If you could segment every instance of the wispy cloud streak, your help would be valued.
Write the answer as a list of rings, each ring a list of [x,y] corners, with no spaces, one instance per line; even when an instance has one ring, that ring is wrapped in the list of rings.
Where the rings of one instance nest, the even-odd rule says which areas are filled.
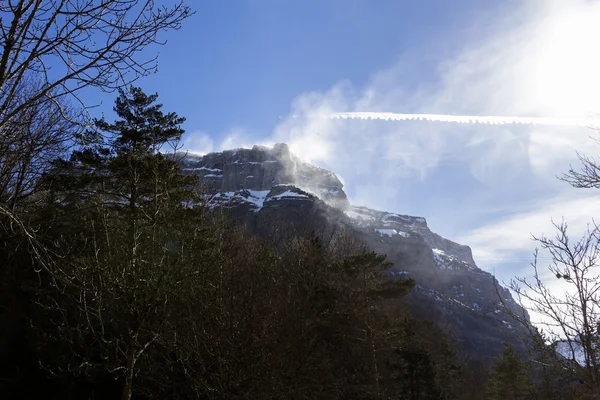
[[[600,128],[600,120],[597,118],[559,118],[537,117],[513,117],[491,116],[473,116],[459,115],[437,114],[409,114],[385,112],[341,112],[326,114],[326,118],[337,119],[385,120],[388,121],[403,121],[410,120],[468,124],[478,124],[499,125],[510,124],[533,125],[559,126],[566,127],[587,127],[595,129]]]

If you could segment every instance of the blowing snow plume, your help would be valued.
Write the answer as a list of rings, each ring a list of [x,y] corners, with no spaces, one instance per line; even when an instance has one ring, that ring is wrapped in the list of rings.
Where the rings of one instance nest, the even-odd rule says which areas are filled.
[[[384,112],[339,112],[325,115],[332,119],[351,119],[374,120],[399,121],[408,120],[417,120],[437,122],[446,122],[464,124],[483,124],[494,125],[511,124],[534,125],[560,126],[573,127],[584,127],[596,129],[600,129],[600,119],[596,118],[550,118],[542,117],[538,118],[532,117],[510,117],[488,116],[471,116],[455,115],[433,114],[408,114]]]

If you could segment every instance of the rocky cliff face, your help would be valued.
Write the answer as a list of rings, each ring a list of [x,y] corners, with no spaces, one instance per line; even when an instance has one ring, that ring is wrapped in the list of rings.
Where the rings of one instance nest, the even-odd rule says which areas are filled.
[[[188,154],[182,161],[182,171],[196,173],[201,179],[208,191],[233,192],[242,190],[267,191],[278,185],[292,185],[316,196],[334,207],[344,208],[349,205],[343,186],[335,174],[302,161],[290,154],[287,144],[276,144],[272,149],[261,146],[255,146],[251,149],[238,149],[208,154],[201,157]]]
[[[385,254],[394,265],[391,273],[399,277],[413,277],[418,284],[406,300],[415,311],[435,320],[454,332],[473,358],[491,358],[501,351],[503,340],[521,348],[527,332],[499,310],[499,294],[513,311],[521,315],[523,311],[513,300],[509,291],[499,286],[493,276],[477,267],[470,248],[443,238],[430,230],[424,218],[397,214],[349,205],[340,180],[331,172],[305,163],[293,156],[285,144],[278,144],[273,149],[256,146],[251,149],[239,149],[209,154],[202,157],[188,155],[180,162],[184,172],[197,174],[205,188],[209,206],[227,208],[235,218],[259,235],[281,237],[292,232],[309,232],[313,230],[325,235],[340,226],[351,230],[373,250]]]
[[[502,341],[510,341],[515,347],[523,349],[529,332],[501,311],[500,296],[507,307],[514,313],[522,316],[523,310],[513,299],[509,291],[499,285],[491,274],[478,268],[473,258],[469,247],[446,239],[431,231],[423,217],[415,217],[351,206],[345,212],[357,234],[371,249],[387,255],[389,261],[394,262],[393,273],[397,276],[414,278],[417,285],[407,299],[414,310],[435,320],[453,331],[468,351],[476,358],[491,358],[500,352]]]
[[[437,254],[442,258],[447,254],[452,254],[452,257],[468,266],[475,267],[471,249],[467,246],[456,243],[442,237],[429,230],[425,218],[403,215],[380,211],[373,210],[366,207],[352,206],[346,210],[345,214],[353,220],[353,223],[368,230],[374,230],[381,235],[392,237],[397,236],[404,237],[408,237],[411,233],[420,235],[425,242],[433,249],[438,250]]]

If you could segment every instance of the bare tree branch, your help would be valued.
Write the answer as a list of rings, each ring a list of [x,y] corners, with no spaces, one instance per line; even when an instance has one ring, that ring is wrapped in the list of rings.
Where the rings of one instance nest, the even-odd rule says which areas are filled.
[[[165,43],[158,38],[160,32],[180,28],[182,22],[194,13],[181,1],[170,7],[156,5],[154,0],[139,1],[135,0],[4,0],[0,5],[0,43],[2,50],[0,61],[0,128],[26,108],[44,98],[54,98],[73,95],[85,87],[94,87],[110,92],[156,71],[156,57],[140,58],[140,52],[150,45]],[[31,73],[42,78],[43,83],[37,92],[26,98],[19,98],[18,89]]]

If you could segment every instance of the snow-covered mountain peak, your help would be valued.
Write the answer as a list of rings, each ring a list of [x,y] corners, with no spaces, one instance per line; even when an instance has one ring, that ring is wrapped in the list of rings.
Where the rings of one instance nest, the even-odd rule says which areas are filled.
[[[409,237],[411,233],[421,236],[432,249],[437,249],[438,251],[436,260],[440,260],[440,268],[448,268],[449,263],[453,260],[457,261],[468,267],[475,268],[475,263],[473,258],[471,249],[467,246],[456,243],[444,238],[433,232],[428,227],[426,219],[422,217],[405,215],[376,210],[361,206],[349,206],[344,213],[358,226],[380,232],[385,232],[389,236],[393,236],[397,235],[405,237]]]
[[[229,214],[252,232],[277,243],[281,238],[315,232],[325,238],[332,238],[339,230],[350,232],[371,250],[386,255],[393,264],[390,275],[414,278],[418,286],[404,299],[414,310],[451,327],[458,332],[477,357],[485,356],[492,356],[502,348],[502,342],[508,340],[518,346],[525,332],[499,309],[500,299],[516,314],[524,312],[513,300],[509,291],[501,287],[491,274],[476,267],[470,248],[442,237],[431,230],[425,218],[350,205],[343,189],[343,185],[334,173],[302,161],[292,155],[285,144],[278,144],[273,147],[255,146],[251,149],[235,149],[201,156],[187,155],[180,160],[182,172],[192,173],[198,176],[203,187],[202,194],[209,208],[227,209]]]
[[[251,149],[240,148],[216,153],[211,153],[201,156],[186,154],[180,161],[182,172],[190,172],[198,175],[207,192],[220,192],[225,193],[243,190],[266,191],[277,185],[287,184],[295,186],[306,192],[313,194],[330,205],[340,208],[346,208],[349,204],[341,182],[334,173],[305,162],[291,154],[287,145],[280,142],[272,148],[256,145]]]
[[[313,199],[312,195],[292,185],[279,184],[274,186],[269,190],[260,190],[244,189],[236,191],[220,192],[205,195],[206,205],[211,209],[217,207],[229,208],[246,207],[254,213],[258,212],[268,205],[272,205],[273,202],[282,200],[291,201],[308,201]]]

